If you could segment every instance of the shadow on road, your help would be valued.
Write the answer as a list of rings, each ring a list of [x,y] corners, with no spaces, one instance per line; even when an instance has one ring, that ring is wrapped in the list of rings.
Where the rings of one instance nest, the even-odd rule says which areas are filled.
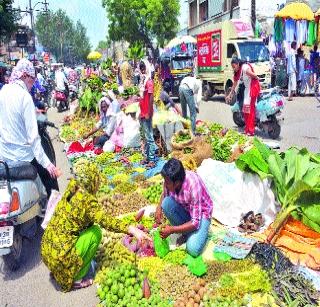
[[[282,136],[280,135],[278,139],[275,139],[275,140],[269,137],[268,134],[261,130],[257,128],[255,130],[255,136],[267,141],[281,142],[280,141],[282,140]],[[240,134],[244,134],[244,128],[241,128],[235,125],[231,128],[239,132]]]
[[[212,101],[212,102],[216,101],[218,102],[222,102],[226,104],[227,104],[225,101],[225,96],[223,95],[215,95],[211,97],[208,99],[208,102]]]
[[[4,281],[11,280],[15,280],[20,278],[33,269],[41,264],[40,248],[42,235],[43,235],[43,229],[39,226],[36,236],[31,239],[24,238],[23,245],[22,256],[22,260],[20,268],[17,271],[13,272],[6,267],[2,261],[0,273],[4,275],[3,278]]]

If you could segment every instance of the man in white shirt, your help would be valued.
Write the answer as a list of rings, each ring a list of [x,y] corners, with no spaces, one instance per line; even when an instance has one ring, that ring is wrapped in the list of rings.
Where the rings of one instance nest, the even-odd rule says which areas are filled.
[[[297,81],[296,78],[297,69],[296,64],[296,50],[297,44],[296,42],[292,42],[291,44],[291,48],[287,55],[287,64],[288,84],[288,101],[292,101],[292,97],[294,92],[296,92]]]
[[[36,110],[31,95],[29,94],[36,77],[34,68],[31,62],[25,59],[21,59],[13,70],[9,84],[5,85],[0,92],[0,155],[5,161],[10,162],[18,161],[29,162],[36,168],[49,197],[52,189],[58,190],[57,178],[58,170],[50,161],[42,148],[40,136],[39,137],[36,115]]]
[[[196,132],[196,121],[197,113],[199,113],[199,105],[202,98],[202,84],[200,80],[192,76],[188,76],[181,80],[179,91],[179,95],[183,117],[187,119],[187,105],[189,108],[190,116],[193,134],[197,133]]]
[[[55,76],[55,80],[56,88],[59,90],[64,92],[66,90],[66,86],[65,84],[69,83],[68,82],[65,75],[63,71],[63,68],[60,68],[56,71]]]
[[[40,68],[37,68],[36,73],[37,71],[37,78],[41,86],[43,86],[45,84],[45,80],[41,73]]]

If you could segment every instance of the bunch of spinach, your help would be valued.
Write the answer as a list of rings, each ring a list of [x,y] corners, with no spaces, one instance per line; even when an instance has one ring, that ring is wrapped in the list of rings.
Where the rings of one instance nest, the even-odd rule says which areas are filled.
[[[285,222],[290,214],[314,230],[320,233],[320,161],[319,156],[311,153],[306,149],[298,149],[294,147],[280,154],[272,150],[255,138],[253,148],[239,157],[236,163],[237,167],[243,171],[248,171],[256,173],[263,179],[269,177],[272,179],[273,187],[281,206],[281,210],[278,215],[273,225],[273,230],[266,241],[270,242],[275,235]]]
[[[96,114],[98,111],[98,103],[102,97],[102,95],[100,92],[96,92],[92,91],[90,87],[87,87],[83,93],[79,100],[80,109],[85,109],[88,117],[88,115],[90,111],[94,111]]]

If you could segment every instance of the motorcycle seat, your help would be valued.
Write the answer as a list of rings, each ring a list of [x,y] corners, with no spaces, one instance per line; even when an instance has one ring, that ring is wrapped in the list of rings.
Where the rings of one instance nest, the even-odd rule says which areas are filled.
[[[27,162],[10,162],[8,163],[9,169],[9,178],[7,178],[7,175],[5,167],[3,164],[0,164],[0,180],[6,180],[8,179],[13,181],[26,180],[34,180],[36,179],[38,174],[36,169],[31,163]]]

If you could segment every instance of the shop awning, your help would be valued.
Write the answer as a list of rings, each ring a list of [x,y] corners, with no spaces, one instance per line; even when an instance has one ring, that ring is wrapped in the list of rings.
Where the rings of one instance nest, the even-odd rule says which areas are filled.
[[[297,20],[307,20],[311,21],[314,20],[314,14],[312,10],[307,4],[295,2],[296,3],[291,3],[287,5],[282,9],[275,14],[275,17],[286,18],[291,18]]]

